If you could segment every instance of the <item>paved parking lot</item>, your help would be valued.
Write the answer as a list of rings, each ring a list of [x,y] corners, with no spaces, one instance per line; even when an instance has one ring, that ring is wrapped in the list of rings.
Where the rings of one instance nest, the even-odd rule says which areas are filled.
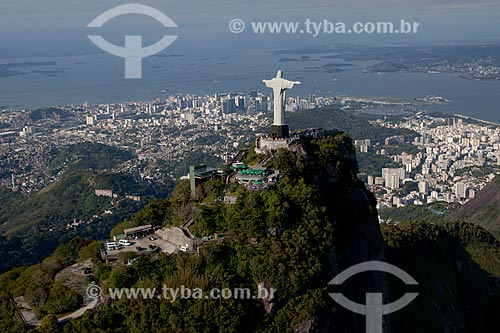
[[[122,252],[134,252],[143,254],[147,254],[149,252],[157,252],[157,251],[170,254],[175,253],[177,249],[176,246],[167,241],[160,238],[156,235],[148,235],[148,236],[134,240],[129,240],[132,245],[124,246],[117,250],[106,250],[108,256],[115,256]],[[154,238],[154,240],[150,240],[150,236]],[[150,248],[150,246],[154,246],[154,248]]]

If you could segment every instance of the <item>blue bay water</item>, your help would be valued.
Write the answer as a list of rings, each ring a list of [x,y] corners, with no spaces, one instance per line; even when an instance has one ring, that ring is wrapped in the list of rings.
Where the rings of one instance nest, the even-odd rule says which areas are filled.
[[[305,61],[279,62],[281,58],[299,58],[295,56],[276,55],[271,51],[254,50],[250,51],[217,51],[212,53],[205,51],[195,54],[173,53],[167,56],[154,56],[143,60],[143,80],[125,80],[123,59],[102,53],[79,56],[52,58],[30,58],[0,59],[0,64],[13,63],[53,61],[56,65],[19,68],[11,68],[29,74],[10,77],[0,77],[0,105],[19,109],[87,102],[92,103],[107,103],[140,100],[151,100],[157,97],[164,98],[175,93],[210,94],[217,92],[248,92],[253,90],[267,91],[261,80],[275,76],[277,69],[284,69],[286,78],[302,81],[302,85],[296,87],[291,94],[305,96],[310,92],[319,96],[349,95],[354,96],[381,96],[414,99],[436,94],[453,102],[449,104],[432,106],[432,110],[463,114],[495,122],[500,122],[500,81],[481,81],[460,79],[448,74],[420,74],[410,73],[368,74],[361,71],[371,62],[353,62],[353,67],[342,67],[346,71],[339,73],[327,73],[317,68],[324,65],[343,62],[338,59],[324,59],[322,54],[313,56]],[[159,89],[166,89],[168,93],[159,93]]]

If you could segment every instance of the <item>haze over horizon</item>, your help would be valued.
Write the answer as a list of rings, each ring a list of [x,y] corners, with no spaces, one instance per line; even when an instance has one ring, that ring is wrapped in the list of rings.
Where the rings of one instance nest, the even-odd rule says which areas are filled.
[[[160,10],[177,23],[178,28],[166,29],[150,18],[140,15],[129,15],[112,19],[98,32],[115,44],[123,44],[123,36],[127,34],[143,34],[145,44],[154,43],[166,33],[178,35],[178,39],[168,50],[172,52],[196,52],[200,53],[217,52],[223,53],[229,49],[243,50],[248,49],[291,48],[299,46],[312,47],[346,42],[375,45],[450,42],[476,43],[481,42],[499,42],[498,27],[500,23],[500,1],[442,0],[435,1],[425,0],[418,3],[408,0],[363,0],[354,2],[346,0],[329,1],[323,0],[304,1],[292,0],[271,3],[260,0],[251,2],[221,0],[214,3],[198,0],[190,1],[188,6],[184,1],[176,0],[167,2],[150,0],[140,2]],[[21,57],[77,55],[101,52],[87,38],[89,31],[87,24],[104,11],[127,2],[114,0],[105,2],[93,0],[83,2],[56,0],[47,0],[42,7],[36,0],[20,0],[22,1],[0,3],[0,12],[4,13],[0,25],[0,58]],[[301,22],[307,19],[319,21],[326,19],[332,22],[369,22],[385,21],[398,22],[403,19],[420,23],[418,35],[375,35],[371,34],[349,35],[321,35],[316,37],[294,34],[253,34],[247,30],[241,34],[234,34],[229,31],[228,24],[234,17],[248,22],[258,21]]]

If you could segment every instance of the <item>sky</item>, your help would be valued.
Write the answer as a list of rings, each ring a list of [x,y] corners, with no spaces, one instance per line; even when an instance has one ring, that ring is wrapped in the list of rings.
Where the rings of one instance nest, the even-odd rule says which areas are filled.
[[[224,52],[224,50],[269,49],[304,47],[318,47],[337,43],[372,44],[376,45],[451,42],[500,42],[500,1],[482,0],[290,0],[271,1],[267,0],[242,1],[238,0],[170,0],[166,1],[151,0],[137,2],[151,6],[163,12],[177,24],[178,28],[165,28],[155,21],[142,15],[126,15],[115,18],[99,29],[99,34],[112,43],[123,44],[125,34],[144,35],[144,44],[153,44],[166,34],[179,35],[178,39],[169,50],[173,52]],[[1,0],[0,5],[0,58],[86,54],[100,51],[88,40],[87,36],[91,31],[86,25],[103,12],[111,8],[129,2],[112,0],[44,0]],[[383,21],[398,22],[403,19],[420,23],[418,34],[410,35],[339,35],[323,34],[318,36],[282,34],[253,34],[248,27],[254,21],[302,22],[307,19],[321,21],[326,19],[332,22],[372,22]],[[241,19],[247,23],[247,30],[239,34],[230,33],[228,23],[235,18]]]

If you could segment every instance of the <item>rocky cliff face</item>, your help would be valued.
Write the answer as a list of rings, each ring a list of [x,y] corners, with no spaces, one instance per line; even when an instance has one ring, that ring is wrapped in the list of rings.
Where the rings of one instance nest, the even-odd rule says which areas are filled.
[[[312,136],[308,134],[302,143],[302,153],[311,160],[311,164],[324,166],[309,176],[311,181],[318,189],[332,217],[335,227],[335,247],[327,254],[330,279],[346,269],[360,263],[368,261],[387,261],[383,239],[376,209],[376,199],[357,178],[357,164],[355,150],[350,139],[341,134],[330,131],[323,132],[316,130]],[[365,316],[352,313],[335,303],[325,316],[314,321],[305,322],[298,328],[296,332],[365,332]],[[350,279],[340,287],[331,291],[340,292],[349,299],[361,304],[365,304],[366,293],[383,293],[386,297],[389,293],[387,274],[373,273],[362,273]],[[337,151],[330,155],[330,161],[318,161],[310,155],[315,155],[316,148],[310,140],[320,139],[332,135],[343,141],[337,147]],[[390,332],[390,322],[388,318],[384,318],[384,332]],[[320,150],[329,150],[324,145]]]
[[[377,215],[372,215],[376,208],[371,199],[376,200],[371,193],[359,187],[353,189],[351,193],[341,201],[340,207],[343,207],[336,222],[336,248],[332,260],[337,262],[337,271],[333,270],[332,275],[336,274],[361,262],[374,261],[387,262],[383,240]],[[385,273],[364,273],[360,276],[356,276],[349,280],[336,292],[340,291],[348,298],[361,304],[366,304],[366,293],[382,293],[385,297],[389,295],[388,281]],[[336,332],[365,332],[365,316],[350,312],[338,306],[336,313]],[[390,332],[390,324],[388,318],[384,320],[384,332]]]

